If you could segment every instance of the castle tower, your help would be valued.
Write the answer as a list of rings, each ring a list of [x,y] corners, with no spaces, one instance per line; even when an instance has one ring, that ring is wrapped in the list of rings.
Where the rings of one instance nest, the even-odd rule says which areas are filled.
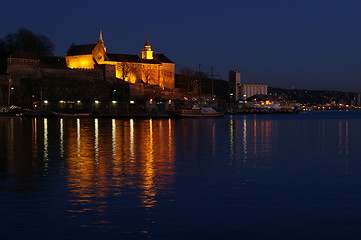
[[[147,38],[142,51],[142,59],[151,60],[153,59],[153,50],[152,52],[151,48],[148,38]]]
[[[104,43],[102,31],[100,28],[99,37],[99,42]]]
[[[99,34],[99,38],[98,42],[102,44],[103,47],[105,52],[106,52],[106,48],[104,44],[103,35],[101,28]]]

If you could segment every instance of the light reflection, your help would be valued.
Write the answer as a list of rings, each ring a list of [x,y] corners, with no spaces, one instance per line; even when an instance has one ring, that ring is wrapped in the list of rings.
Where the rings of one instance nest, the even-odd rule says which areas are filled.
[[[116,139],[116,123],[115,119],[112,119],[112,155],[113,159],[116,159],[116,144],[117,146]]]
[[[67,182],[72,196],[70,212],[75,213],[94,211],[100,212],[107,203],[96,200],[111,195],[116,196],[120,195],[129,188],[142,190],[139,196],[140,206],[148,209],[153,207],[159,202],[158,195],[163,194],[169,184],[173,181],[174,167],[174,134],[171,120],[119,120],[113,119],[100,121],[96,119],[86,122],[76,120],[76,131],[72,131],[71,123],[68,128],[69,135],[64,135],[65,150],[68,154],[66,159],[68,167]],[[92,209],[88,208],[89,204],[93,205]],[[79,151],[71,151],[76,147]],[[103,127],[99,128],[100,122]],[[82,143],[78,145],[73,143]]]
[[[235,136],[234,132],[235,134],[234,128],[235,120],[234,122],[233,116],[230,116],[231,120],[230,118],[229,125],[229,135],[230,151],[230,159],[233,160],[234,160],[235,156],[235,147],[234,145],[235,143],[234,138],[235,140]],[[232,162],[231,163],[232,165]]]
[[[80,119],[77,119],[77,129],[76,127],[77,131],[77,138],[76,145],[77,143],[77,148],[78,158],[80,155],[81,139],[80,124]]]
[[[216,138],[216,124],[213,122],[211,129],[211,133],[212,145],[212,153],[214,157],[216,153],[216,140],[215,142]]]
[[[62,158],[64,155],[64,123],[63,118],[60,118],[60,154]]]
[[[142,205],[147,208],[153,207],[156,202],[156,191],[154,187],[154,181],[153,181],[155,176],[154,165],[154,146],[153,133],[154,135],[153,128],[153,121],[151,118],[149,121],[149,129],[148,136],[146,142],[146,156],[143,173],[144,178],[144,182],[142,187],[143,191],[143,194]]]
[[[339,154],[341,155],[345,155],[349,154],[349,121],[347,120],[340,120],[338,123],[338,146]]]
[[[243,139],[242,137],[243,141],[243,152],[244,156],[243,157],[243,161],[247,161],[247,156],[248,152],[247,147],[247,121],[245,116],[243,119]]]
[[[134,136],[134,120],[132,119],[130,119],[130,142],[129,146],[130,150],[130,155],[131,159],[133,159],[135,154]]]
[[[99,124],[98,119],[95,119],[94,122],[94,133],[95,135],[94,140],[95,154],[95,158],[97,162],[99,155]]]
[[[44,142],[43,140],[44,148],[44,162],[45,168],[48,168],[48,162],[49,158],[48,153],[49,155],[48,148],[48,119],[46,118],[44,118]]]
[[[37,128],[38,130],[37,123],[37,118],[33,118],[32,121],[32,155],[34,159],[36,159],[38,154],[38,138],[37,136],[38,132]]]
[[[256,116],[253,122],[253,152],[256,153],[257,153],[257,143],[258,145],[257,138],[257,125]]]

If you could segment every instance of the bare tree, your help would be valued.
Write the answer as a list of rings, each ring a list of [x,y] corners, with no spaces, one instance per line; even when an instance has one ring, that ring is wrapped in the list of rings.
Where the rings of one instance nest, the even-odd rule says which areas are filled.
[[[150,85],[149,84],[153,78],[154,72],[152,68],[146,65],[143,65],[142,72],[143,72],[144,80],[143,80],[146,85]]]
[[[128,78],[130,73],[134,73],[135,69],[134,64],[130,62],[121,62],[120,65],[119,63],[120,69],[122,73],[122,78],[124,81]]]

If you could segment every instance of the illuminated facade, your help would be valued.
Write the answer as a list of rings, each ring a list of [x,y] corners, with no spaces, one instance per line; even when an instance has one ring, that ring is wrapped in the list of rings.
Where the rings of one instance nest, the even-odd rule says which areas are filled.
[[[100,33],[98,42],[94,44],[78,45],[71,45],[66,54],[66,64],[68,68],[75,69],[95,69],[99,66],[105,65],[107,70],[112,69],[113,73],[117,79],[121,79],[127,82],[135,84],[138,83],[143,83],[147,85],[153,85],[158,86],[164,89],[172,90],[174,89],[175,75],[175,63],[162,54],[154,54],[148,39],[147,39],[141,52],[141,57],[137,55],[123,54],[116,54],[108,53],[103,40],[102,31]]]
[[[240,97],[240,98],[244,100],[252,96],[257,95],[267,95],[268,93],[268,85],[264,84],[252,84],[242,83],[238,85],[238,94]]]

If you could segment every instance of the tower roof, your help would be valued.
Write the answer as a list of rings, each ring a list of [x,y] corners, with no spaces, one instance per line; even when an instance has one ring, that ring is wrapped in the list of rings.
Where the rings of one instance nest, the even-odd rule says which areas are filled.
[[[103,37],[102,30],[100,30],[99,37],[99,42],[105,43],[104,42]]]
[[[147,37],[144,45],[145,46],[150,46],[149,39]]]

